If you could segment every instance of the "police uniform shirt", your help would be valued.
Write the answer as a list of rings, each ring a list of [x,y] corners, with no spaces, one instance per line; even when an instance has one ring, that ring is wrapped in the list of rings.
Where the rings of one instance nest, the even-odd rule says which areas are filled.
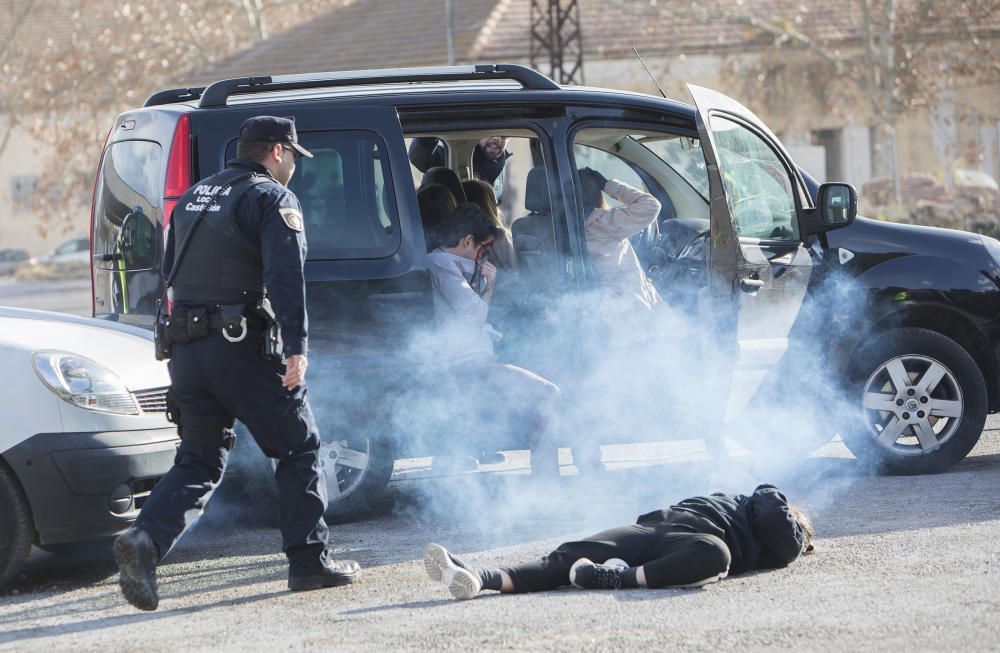
[[[307,317],[305,303],[305,283],[303,269],[307,249],[301,205],[294,193],[274,179],[262,164],[253,161],[237,159],[227,162],[227,168],[247,172],[254,172],[268,177],[268,181],[256,184],[240,198],[236,207],[236,221],[239,232],[262,255],[263,281],[282,333],[285,356],[307,354]],[[169,276],[174,259],[174,234],[172,228],[168,233],[162,273],[165,278]]]

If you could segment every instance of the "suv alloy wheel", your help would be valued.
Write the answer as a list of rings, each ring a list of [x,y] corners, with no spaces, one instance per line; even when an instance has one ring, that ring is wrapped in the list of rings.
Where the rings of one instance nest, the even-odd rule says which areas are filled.
[[[903,328],[882,333],[853,357],[850,396],[860,400],[861,407],[851,427],[843,434],[845,443],[859,459],[873,463],[880,469],[893,473],[912,474],[940,472],[965,457],[978,441],[985,421],[987,394],[982,373],[970,355],[958,344],[940,333],[920,328]]]

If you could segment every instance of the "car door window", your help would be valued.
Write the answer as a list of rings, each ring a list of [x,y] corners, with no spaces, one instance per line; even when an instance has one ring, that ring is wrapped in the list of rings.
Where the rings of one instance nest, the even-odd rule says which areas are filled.
[[[378,134],[364,130],[302,134],[302,142],[314,155],[313,159],[304,158],[297,161],[300,169],[289,185],[302,204],[311,259],[376,258],[392,255],[399,246],[399,228],[391,185],[385,182],[390,176],[385,146]]]
[[[793,184],[784,165],[775,151],[758,135],[736,122],[714,114],[710,122],[718,154],[722,178],[737,234],[741,237],[784,240],[799,240],[799,232]]]
[[[383,258],[393,255],[400,247],[400,231],[387,147],[381,135],[363,129],[319,132],[299,132],[300,143],[313,154],[313,158],[301,158],[296,161],[297,170],[288,184],[302,205],[309,260],[338,260]],[[229,144],[227,159],[235,158],[236,140]]]
[[[162,219],[162,192],[163,188],[162,149],[159,144],[148,141],[131,140],[116,142],[109,146],[103,158],[94,200],[93,251],[102,257],[97,259],[97,267],[107,269],[121,269],[126,260],[133,260],[131,254],[124,259],[114,249],[123,242],[121,230],[127,216],[139,212],[145,215],[156,227],[151,235],[154,240],[152,249],[154,260],[150,264],[146,255],[136,257],[146,268],[155,265],[159,252],[159,232]],[[89,244],[86,239],[81,239],[82,246],[77,251],[75,243],[68,243],[56,253],[67,253],[89,249]],[[134,241],[146,243],[145,239]]]

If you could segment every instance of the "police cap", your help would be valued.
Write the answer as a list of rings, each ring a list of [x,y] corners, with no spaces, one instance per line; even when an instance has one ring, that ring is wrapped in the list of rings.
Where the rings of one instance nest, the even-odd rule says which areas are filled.
[[[243,121],[239,133],[239,140],[245,142],[268,142],[288,144],[299,154],[306,157],[312,158],[312,154],[298,143],[294,119],[272,116],[256,116]]]

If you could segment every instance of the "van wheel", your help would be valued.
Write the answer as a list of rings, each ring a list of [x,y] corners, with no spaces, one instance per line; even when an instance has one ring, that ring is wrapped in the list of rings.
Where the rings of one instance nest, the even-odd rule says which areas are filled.
[[[8,466],[0,459],[0,589],[16,577],[30,551],[34,535],[34,529],[29,505],[20,484]]]
[[[944,335],[923,328],[901,328],[883,333],[859,350],[852,359],[849,389],[860,408],[853,424],[842,434],[845,443],[860,460],[872,463],[881,471],[897,474],[939,473],[964,458],[975,445],[980,437],[987,413],[987,392],[982,373],[973,359],[959,344]]]
[[[326,516],[329,520],[336,522],[350,521],[361,517],[375,509],[391,476],[395,461],[394,453],[389,443],[379,439],[365,438],[357,440],[344,440],[321,443],[320,456],[326,474],[328,505]]]

